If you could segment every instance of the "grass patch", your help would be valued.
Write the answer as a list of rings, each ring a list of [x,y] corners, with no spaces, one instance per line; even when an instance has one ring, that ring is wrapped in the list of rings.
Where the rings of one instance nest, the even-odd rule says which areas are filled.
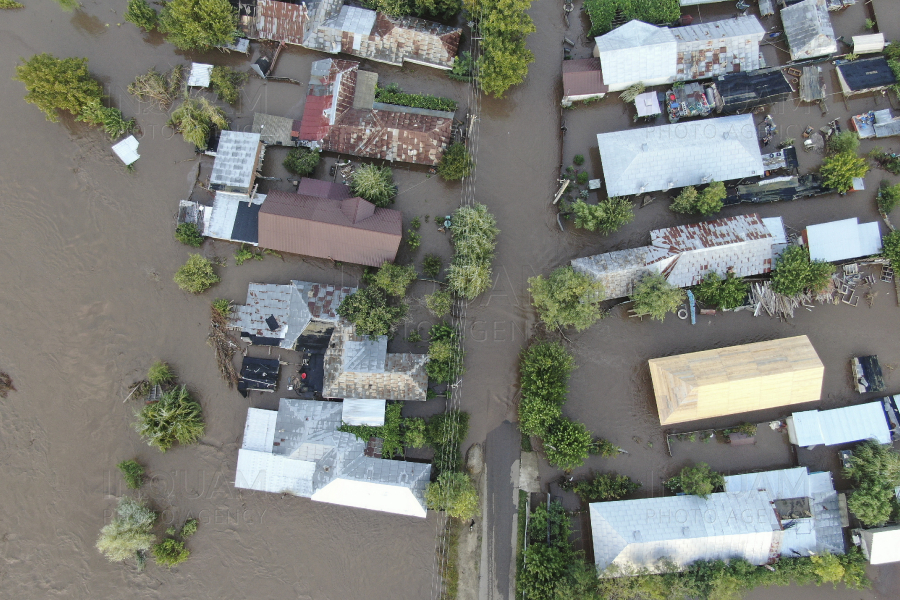
[[[585,0],[584,7],[591,20],[592,27],[588,35],[592,37],[606,33],[612,28],[612,22],[615,17],[617,9],[621,9],[627,21],[635,19],[654,24],[664,24],[672,22],[680,17],[681,11],[679,0]]]
[[[441,574],[444,585],[442,594],[440,595],[441,600],[454,600],[458,597],[459,579],[459,568],[458,559],[459,541],[461,530],[463,523],[458,519],[448,518],[446,529],[446,544],[443,550],[443,569]]]
[[[518,492],[517,525],[516,562],[516,581],[520,579],[521,574],[524,564],[524,550],[528,509],[528,492],[520,489]]]

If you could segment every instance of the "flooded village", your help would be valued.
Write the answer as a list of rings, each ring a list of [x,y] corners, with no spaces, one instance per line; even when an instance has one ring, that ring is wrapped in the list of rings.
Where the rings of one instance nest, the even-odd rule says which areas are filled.
[[[898,148],[900,7],[890,0],[702,1],[533,3],[489,3],[394,16],[388,2],[232,2],[238,31],[226,48],[176,48],[177,33],[135,27],[141,12],[124,1],[68,4],[36,0],[0,12],[3,119],[3,310],[0,329],[0,471],[3,480],[0,579],[7,594],[23,597],[218,597],[265,594],[307,598],[663,598],[884,597],[897,587],[897,464],[900,281],[890,263]],[[17,67],[45,51],[58,58],[85,57],[106,106],[76,115],[62,104],[55,123],[22,97],[45,89]],[[523,82],[487,83],[516,72],[514,52],[503,69],[485,60],[478,84],[465,61],[494,51],[490,13],[527,11],[536,28],[520,35],[534,56]],[[134,127],[116,129],[111,108]]]

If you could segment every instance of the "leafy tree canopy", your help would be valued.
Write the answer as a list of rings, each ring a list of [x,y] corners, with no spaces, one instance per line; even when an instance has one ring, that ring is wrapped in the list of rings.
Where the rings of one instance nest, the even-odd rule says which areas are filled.
[[[719,488],[723,488],[725,483],[724,478],[720,473],[711,470],[708,464],[704,463],[699,463],[695,465],[684,467],[679,474],[679,475],[667,482],[667,487],[679,488],[686,494],[695,495],[705,498]]]
[[[381,289],[388,294],[400,297],[404,296],[409,285],[419,277],[413,265],[402,266],[387,262],[385,262],[378,270],[373,279],[373,285]]]
[[[282,164],[286,170],[294,174],[302,176],[307,176],[313,173],[321,158],[321,152],[317,149],[313,150],[301,147],[291,149]]]
[[[135,427],[139,434],[147,441],[148,445],[154,446],[164,452],[177,443],[184,444],[195,444],[204,433],[205,428],[200,404],[192,398],[184,385],[164,393],[158,401],[147,405],[138,413]]]
[[[788,246],[777,259],[771,278],[772,289],[777,293],[789,296],[795,296],[809,290],[816,292],[823,290],[828,284],[835,267],[831,264],[823,261],[811,261],[808,248],[804,246]]]
[[[249,77],[248,73],[244,72],[239,72],[229,67],[217,65],[212,70],[210,76],[210,88],[217,93],[218,98],[230,104],[235,104],[238,100],[242,89]]]
[[[89,75],[86,58],[72,58],[58,59],[51,54],[43,53],[34,56],[17,67],[15,79],[23,83],[27,91],[25,98],[26,102],[34,104],[45,113],[47,120],[54,122],[58,121],[58,110],[65,110],[77,117],[91,104],[102,100],[102,89],[100,83]]]
[[[192,293],[197,294],[201,293],[221,280],[219,276],[214,271],[212,262],[208,259],[199,254],[191,254],[185,264],[181,266],[174,276],[174,280],[182,290]]]
[[[222,109],[212,104],[204,97],[187,98],[171,114],[167,126],[171,127],[182,134],[184,140],[201,150],[206,150],[213,127],[224,129],[228,124],[226,115]]]
[[[488,212],[485,205],[478,203],[471,206],[463,206],[455,211],[452,218],[451,237],[455,252],[448,273],[448,282],[451,289],[461,296],[471,300],[487,290],[491,284],[491,264],[496,244],[496,237],[499,233],[494,216]]]
[[[572,211],[575,217],[575,223],[576,227],[599,232],[606,235],[615,231],[632,221],[634,217],[632,202],[624,197],[612,197],[593,204],[588,204],[579,198],[572,206]]]
[[[900,184],[891,185],[889,181],[883,180],[878,191],[877,200],[877,205],[880,212],[886,215],[893,211],[900,202]]]
[[[674,286],[668,282],[661,273],[651,273],[646,275],[635,285],[633,293],[630,298],[634,301],[634,311],[638,314],[649,314],[654,320],[663,320],[667,314],[675,312],[684,301],[686,294],[683,290]]]
[[[620,499],[634,492],[641,487],[640,483],[635,482],[626,476],[614,473],[593,474],[591,478],[577,482],[574,486],[574,491],[582,501],[587,503]]]
[[[545,453],[550,464],[565,471],[571,470],[584,464],[584,460],[589,456],[593,440],[591,434],[587,429],[584,424],[562,417],[556,419],[547,429],[543,439]]]
[[[742,279],[735,276],[733,272],[728,272],[724,279],[714,272],[709,272],[695,291],[698,300],[706,305],[724,309],[732,309],[742,305],[751,285]]]
[[[882,243],[883,248],[882,251],[883,255],[890,260],[893,266],[900,266],[900,231],[893,231],[883,236]]]
[[[184,50],[200,49],[204,50],[232,43],[237,35],[237,11],[228,0],[170,0],[163,5],[159,20],[159,30],[168,35],[168,40],[178,48]]]
[[[833,134],[829,139],[827,143],[827,149],[830,154],[838,154],[847,152],[855,154],[859,148],[860,140],[856,132],[847,130],[840,133]]]
[[[499,98],[512,86],[523,82],[528,72],[528,65],[534,61],[534,55],[527,47],[525,41],[527,36],[537,30],[528,12],[532,0],[479,0],[465,3],[471,13],[480,17],[481,45],[483,52],[477,68],[479,85],[484,92]]]
[[[723,182],[713,182],[699,193],[693,186],[686,187],[682,191],[670,205],[671,210],[681,213],[696,213],[707,216],[720,212],[724,205],[723,201],[727,193]]]
[[[159,18],[157,11],[151,7],[149,3],[145,0],[129,0],[127,8],[123,17],[125,21],[134,24],[134,25],[147,31],[152,31],[158,26]]]
[[[577,272],[570,265],[556,268],[545,280],[543,276],[528,278],[529,290],[534,304],[542,321],[550,327],[574,327],[578,331],[585,330],[604,316],[599,304],[604,300],[602,284],[585,274]]]
[[[106,558],[112,562],[122,561],[136,556],[136,552],[149,550],[155,539],[150,530],[158,516],[141,502],[129,497],[121,497],[116,510],[117,514],[110,523],[102,528],[96,547]]]
[[[391,333],[402,318],[406,315],[407,307],[402,303],[396,306],[390,304],[384,291],[375,286],[368,286],[344,298],[337,310],[340,316],[354,324],[359,335],[375,337]]]
[[[378,207],[386,207],[394,202],[398,187],[394,186],[392,171],[389,167],[382,167],[372,164],[364,164],[352,173],[350,185],[352,193],[367,200]]]
[[[444,510],[449,516],[460,519],[467,520],[480,514],[478,493],[471,479],[467,474],[459,472],[443,472],[438,476],[437,480],[426,488],[425,497],[427,507],[436,510]]]
[[[452,144],[444,151],[437,169],[441,178],[447,181],[458,180],[469,175],[471,171],[473,164],[472,158],[464,144],[456,142]]]
[[[838,153],[825,158],[820,169],[820,173],[823,179],[823,185],[828,188],[836,189],[839,193],[844,193],[852,189],[852,179],[864,177],[868,170],[868,164],[864,158],[857,157],[855,153],[847,151]]]
[[[205,240],[196,224],[186,222],[178,225],[175,230],[175,238],[182,243],[194,247],[200,247]]]

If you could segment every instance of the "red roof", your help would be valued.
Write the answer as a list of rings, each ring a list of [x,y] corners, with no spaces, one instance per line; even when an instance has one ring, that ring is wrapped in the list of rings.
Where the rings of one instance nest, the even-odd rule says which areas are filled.
[[[306,100],[304,111],[299,130],[299,139],[303,141],[321,141],[328,133],[330,129],[329,119],[325,114],[326,110],[331,108],[333,101],[333,95],[321,96],[315,96],[309,95]]]
[[[333,182],[308,178],[301,178],[297,191],[298,194],[322,198],[326,198],[336,200],[342,200],[350,197],[351,195],[349,186]]]
[[[587,58],[589,59],[568,60],[563,61],[563,96],[577,96],[607,93],[609,88],[603,81],[600,60],[596,58]]]

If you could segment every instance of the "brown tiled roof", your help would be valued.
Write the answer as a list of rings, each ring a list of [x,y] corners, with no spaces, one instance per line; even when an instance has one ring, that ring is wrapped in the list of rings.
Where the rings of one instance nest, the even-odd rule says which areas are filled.
[[[299,194],[321,198],[326,198],[336,200],[342,200],[350,197],[351,195],[349,186],[339,183],[307,178],[301,178],[297,192]]]
[[[256,7],[256,24],[258,38],[294,44],[301,44],[308,21],[307,9],[305,4],[293,4],[276,0],[257,0]]]
[[[402,238],[402,215],[399,211],[383,208],[374,208],[370,217],[352,221],[342,209],[343,201],[277,191],[273,191],[268,194],[259,214],[259,246],[275,250],[370,266],[380,266],[395,259]]]
[[[605,93],[610,89],[603,83],[600,60],[596,58],[587,58],[589,59],[567,60],[563,61],[563,96],[576,96]]]

